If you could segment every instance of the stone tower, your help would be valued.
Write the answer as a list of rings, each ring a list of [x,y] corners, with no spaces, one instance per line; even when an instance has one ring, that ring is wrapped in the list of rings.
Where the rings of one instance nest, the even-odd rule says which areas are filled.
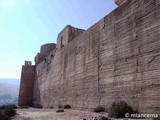
[[[35,66],[33,65],[32,64],[30,61],[25,61],[25,65],[23,66],[22,67],[21,80],[20,89],[19,96],[18,105],[21,106],[28,106],[32,105],[33,88],[35,77]]]
[[[40,49],[40,53],[37,53],[37,54],[35,58],[35,65],[37,66],[39,63],[45,59],[45,57],[47,57],[52,50],[55,49],[56,49],[56,44],[52,43],[50,43],[42,45]]]
[[[59,49],[65,46],[70,42],[84,31],[85,31],[85,30],[77,28],[72,27],[71,25],[67,25],[58,35],[57,40],[57,49]]]

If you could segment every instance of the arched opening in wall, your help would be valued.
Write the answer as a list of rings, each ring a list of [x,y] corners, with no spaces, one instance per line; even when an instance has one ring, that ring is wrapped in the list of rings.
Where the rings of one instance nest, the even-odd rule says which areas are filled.
[[[63,36],[61,36],[61,48],[64,47],[63,38]]]

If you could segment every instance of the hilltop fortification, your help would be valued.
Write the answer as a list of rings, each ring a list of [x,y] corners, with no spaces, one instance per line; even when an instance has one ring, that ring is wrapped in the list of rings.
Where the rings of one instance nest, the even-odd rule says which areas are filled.
[[[83,109],[92,108],[101,105],[109,108],[113,102],[122,100],[125,101],[134,108],[144,113],[160,113],[160,0],[115,0],[118,7],[113,11],[98,22],[86,30],[75,28],[69,25],[64,28],[58,35],[57,44],[46,44],[42,46],[40,51],[35,58],[35,65],[31,65],[31,62],[26,62],[22,69],[21,84],[19,98],[19,105],[31,105],[37,107],[42,107],[46,108],[51,107],[57,107],[60,105],[69,104],[74,108],[79,108]]]

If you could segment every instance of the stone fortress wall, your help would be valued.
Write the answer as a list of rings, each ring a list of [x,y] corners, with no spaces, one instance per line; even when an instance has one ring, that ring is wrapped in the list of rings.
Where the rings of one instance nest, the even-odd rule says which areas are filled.
[[[74,108],[86,109],[95,107],[101,105],[109,108],[113,102],[122,100],[125,101],[134,108],[143,113],[160,113],[160,13],[160,0],[115,0],[116,4],[119,4],[118,8],[113,11],[87,30],[75,28],[69,25],[64,28],[59,34],[57,40],[57,45],[53,44],[47,44],[42,46],[40,51],[35,58],[35,66],[30,65],[31,69],[26,69],[28,65],[22,66],[22,72],[19,102],[19,105],[32,105],[36,107],[42,107],[46,108],[51,107],[58,107],[58,105],[70,104]]]

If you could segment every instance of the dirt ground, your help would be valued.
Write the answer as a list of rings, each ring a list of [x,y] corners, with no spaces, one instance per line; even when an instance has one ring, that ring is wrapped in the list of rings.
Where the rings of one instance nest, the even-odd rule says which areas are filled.
[[[108,116],[107,113],[95,113],[91,111],[87,110],[83,111],[81,110],[65,109],[64,112],[59,113],[55,112],[58,110],[56,109],[39,109],[33,108],[29,108],[27,109],[16,109],[17,113],[18,114],[14,116],[12,120],[103,120],[101,119],[95,119],[93,118],[97,118],[95,117],[100,118],[100,116],[104,116],[106,117]],[[152,120],[152,118],[140,119],[131,119],[126,118],[116,119],[110,118],[107,120]]]
[[[105,113],[95,113],[91,111],[85,111],[69,109],[65,109],[64,112],[60,113],[57,113],[56,110],[58,109],[40,109],[30,108],[28,109],[17,109],[17,115],[11,120],[84,120],[82,119],[86,118],[86,120],[94,120],[94,117],[103,116],[107,116],[107,114]]]

